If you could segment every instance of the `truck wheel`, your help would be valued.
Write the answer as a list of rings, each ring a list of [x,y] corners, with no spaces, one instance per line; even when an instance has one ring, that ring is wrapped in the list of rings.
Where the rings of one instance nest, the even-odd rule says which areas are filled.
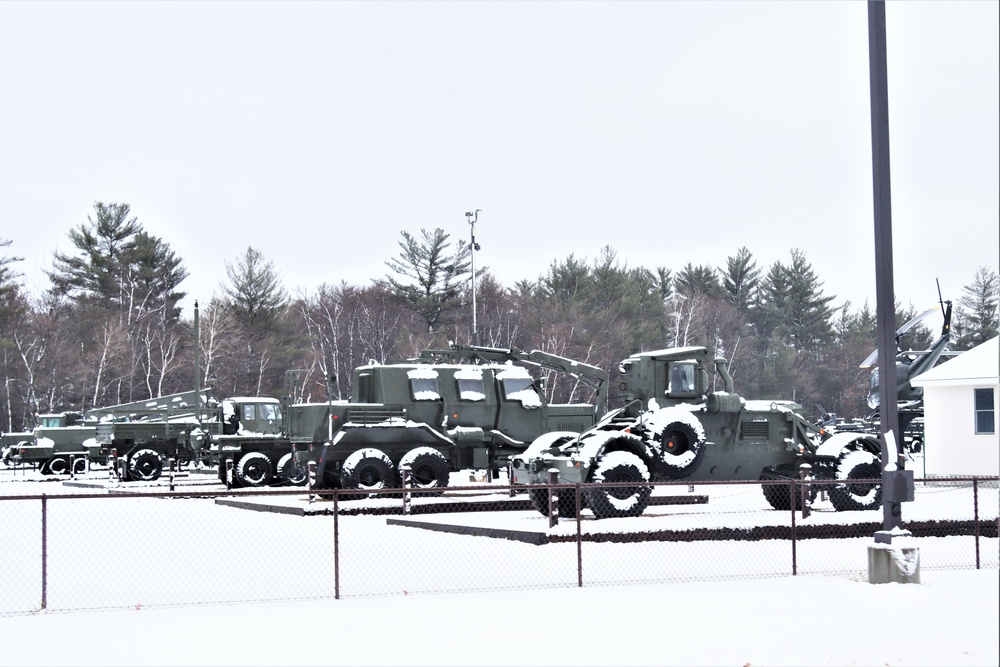
[[[557,507],[558,505],[558,516],[564,518],[576,518],[576,493],[574,489],[558,489]],[[527,491],[533,508],[544,516],[548,516],[549,512],[548,501],[549,493],[548,489],[542,489],[532,488]],[[585,498],[581,497],[581,505],[586,507]]]
[[[789,484],[765,484],[761,486],[764,497],[773,509],[781,511],[789,511],[791,507],[791,502]],[[802,510],[801,492],[795,492],[795,510],[798,511]],[[774,480],[774,477],[767,477],[762,475],[760,480]]]
[[[130,480],[149,481],[153,481],[159,478],[162,471],[162,461],[159,454],[155,450],[149,449],[141,449],[134,453],[129,459],[128,470]]]
[[[305,485],[307,481],[307,469],[296,461],[292,453],[287,453],[280,458],[277,467],[279,476],[284,483],[289,485],[300,486]]]
[[[585,502],[598,519],[607,518],[640,516],[648,504],[653,487],[647,485],[604,487],[603,483],[638,482],[648,481],[649,475],[647,467],[639,457],[631,453],[622,451],[614,451],[604,455],[596,464],[591,480],[594,484],[584,487]]]
[[[272,475],[272,465],[268,456],[261,452],[250,452],[239,459],[236,463],[234,470],[234,476],[242,487],[260,487],[265,486],[270,482]]]
[[[74,474],[83,474],[87,472],[87,460],[84,458],[76,458],[73,463],[73,470]]]
[[[68,474],[70,469],[69,464],[69,460],[64,457],[58,456],[52,458],[47,462],[48,474],[59,475]]]
[[[705,430],[695,416],[687,412],[672,408],[666,408],[655,413],[647,423],[654,447],[658,453],[660,465],[656,465],[656,473],[670,479],[682,479],[692,474],[699,466],[707,451]]]
[[[831,504],[839,511],[851,511],[875,509],[882,505],[882,492],[880,482],[838,484],[831,487],[829,493]],[[846,481],[863,479],[868,480],[881,480],[881,468],[877,457],[870,452],[863,450],[852,450],[842,456],[837,466],[837,479]]]
[[[347,458],[342,467],[340,475],[340,488],[344,489],[375,490],[397,486],[396,479],[396,471],[390,460],[382,451],[372,448],[364,448],[353,453]],[[351,494],[340,496],[345,499],[356,499],[364,497],[368,494]]]
[[[4,466],[8,467],[12,467],[14,465],[13,456],[13,449],[9,447],[3,450],[3,455],[2,457]]]
[[[413,488],[424,489],[443,488],[448,486],[450,479],[450,467],[445,457],[437,450],[430,447],[418,447],[406,453],[400,461],[400,468],[407,465],[410,467],[410,483]]]

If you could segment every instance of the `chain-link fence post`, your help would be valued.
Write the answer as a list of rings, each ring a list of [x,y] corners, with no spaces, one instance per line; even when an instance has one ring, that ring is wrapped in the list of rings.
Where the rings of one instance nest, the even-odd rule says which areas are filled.
[[[334,524],[334,567],[335,589],[335,599],[340,599],[340,580],[339,557],[339,489],[334,489],[333,500]]]
[[[41,498],[41,508],[42,512],[41,523],[42,532],[41,537],[42,556],[41,589],[41,610],[47,609],[47,513],[47,498],[44,493]]]
[[[979,514],[978,491],[978,478],[974,477],[973,482],[974,523],[975,544],[976,564],[976,569],[980,569],[980,535]]]
[[[791,513],[791,529],[792,563],[792,575],[797,576],[797,546],[796,523],[796,503],[797,483],[793,480],[789,480],[790,507]]]
[[[582,508],[582,496],[581,485],[578,481],[574,486],[575,500],[576,536],[578,574],[578,587],[583,587],[582,543],[582,524],[581,518]]]

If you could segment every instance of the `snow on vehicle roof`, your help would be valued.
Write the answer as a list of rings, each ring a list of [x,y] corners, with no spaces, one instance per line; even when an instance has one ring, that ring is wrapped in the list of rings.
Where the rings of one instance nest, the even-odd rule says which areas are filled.
[[[518,378],[519,379],[531,379],[530,373],[524,368],[517,366],[507,366],[497,374],[497,378],[501,380]]]
[[[419,367],[409,370],[407,373],[408,378],[413,379],[437,379],[438,375],[437,371],[432,368],[426,367]]]
[[[481,380],[483,375],[482,367],[468,366],[457,369],[454,374],[455,379],[472,380]]]

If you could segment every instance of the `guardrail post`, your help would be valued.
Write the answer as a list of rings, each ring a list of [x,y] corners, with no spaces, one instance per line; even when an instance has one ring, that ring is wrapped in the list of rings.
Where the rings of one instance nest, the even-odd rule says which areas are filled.
[[[799,465],[799,477],[802,482],[801,487],[801,506],[802,518],[804,519],[808,518],[811,512],[808,495],[809,495],[809,486],[805,483],[807,478],[811,472],[812,466],[806,462]]]
[[[307,468],[307,482],[309,494],[309,503],[314,504],[316,500],[316,496],[314,492],[316,486],[317,468],[316,462],[311,460],[307,462],[306,470]]]
[[[558,469],[548,469],[548,484],[550,485],[548,491],[548,497],[549,503],[548,507],[549,521],[549,527],[552,528],[558,524],[558,518],[559,514],[558,509],[558,491],[551,485],[558,484]]]
[[[409,515],[411,512],[411,494],[409,490],[411,483],[411,467],[408,465],[403,465],[399,468],[401,476],[401,485],[404,490],[402,497],[402,509],[403,515]]]
[[[169,471],[169,490],[172,494],[175,489],[174,483],[175,477],[175,467],[177,462],[175,458],[172,457],[168,459]]]
[[[231,490],[233,485],[233,468],[234,466],[232,458],[225,458],[225,481],[227,490]]]
[[[127,481],[127,461],[125,456],[117,460],[119,468],[117,472],[120,481]]]

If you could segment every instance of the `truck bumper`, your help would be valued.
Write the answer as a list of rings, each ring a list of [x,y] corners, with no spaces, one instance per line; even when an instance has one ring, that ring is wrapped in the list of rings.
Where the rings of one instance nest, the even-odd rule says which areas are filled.
[[[549,484],[549,469],[555,469],[558,474],[558,484],[569,484],[584,483],[587,471],[579,461],[575,461],[568,457],[553,457],[537,458],[526,461],[517,457],[513,457],[510,469],[511,484],[532,485]]]

